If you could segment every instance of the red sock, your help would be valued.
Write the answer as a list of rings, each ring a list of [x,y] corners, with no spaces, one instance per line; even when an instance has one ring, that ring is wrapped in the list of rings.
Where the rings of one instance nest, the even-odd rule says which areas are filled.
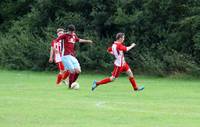
[[[98,82],[95,83],[98,85],[100,85],[105,84],[111,82],[110,78],[106,78]]]
[[[75,73],[74,76],[73,82],[74,82],[78,79],[79,73]]]
[[[65,80],[69,75],[70,74],[69,71],[65,71],[67,72],[64,72],[62,79]]]
[[[76,74],[72,73],[69,75],[69,88],[71,88],[71,84],[72,84],[74,80],[74,75]]]
[[[134,77],[129,77],[129,81],[130,81],[134,90],[137,90],[138,89],[135,79],[134,81]]]
[[[63,78],[62,74],[58,74],[57,77],[56,85],[57,84],[59,84],[62,80],[62,76]]]

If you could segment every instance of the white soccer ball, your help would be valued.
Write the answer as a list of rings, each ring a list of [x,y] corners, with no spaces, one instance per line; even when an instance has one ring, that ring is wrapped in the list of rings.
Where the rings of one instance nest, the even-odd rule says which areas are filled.
[[[80,86],[79,83],[75,82],[71,84],[71,88],[77,90],[81,87]]]

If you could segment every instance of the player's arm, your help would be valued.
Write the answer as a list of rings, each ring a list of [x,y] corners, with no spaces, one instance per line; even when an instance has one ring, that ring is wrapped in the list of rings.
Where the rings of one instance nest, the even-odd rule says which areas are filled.
[[[108,47],[107,52],[111,54],[113,54],[112,48],[110,47]]]
[[[137,45],[134,43],[131,44],[131,45],[127,47],[127,51],[128,51]]]
[[[79,42],[82,43],[93,43],[93,41],[91,40],[79,39]]]
[[[59,53],[59,50],[55,48],[52,48],[54,53]]]
[[[49,59],[49,63],[52,63],[53,61],[53,47],[51,45],[50,55]]]
[[[134,43],[130,44],[132,45],[125,47],[127,46],[121,45],[120,45],[117,47],[119,51],[120,50],[125,52],[128,51],[134,47],[135,47],[136,44]]]

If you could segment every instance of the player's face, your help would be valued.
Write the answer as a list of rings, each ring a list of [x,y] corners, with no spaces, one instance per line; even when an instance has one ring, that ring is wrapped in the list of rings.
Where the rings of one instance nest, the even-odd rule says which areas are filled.
[[[57,34],[57,36],[60,36],[64,34],[64,31],[59,31]]]
[[[123,35],[121,39],[120,37],[120,41],[123,43],[125,39],[125,35],[124,37]]]

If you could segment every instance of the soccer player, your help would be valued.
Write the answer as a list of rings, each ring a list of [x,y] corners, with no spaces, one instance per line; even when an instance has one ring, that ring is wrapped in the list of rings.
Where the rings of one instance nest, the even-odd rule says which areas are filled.
[[[49,62],[51,63],[53,62],[53,58],[54,56],[54,61],[57,65],[59,72],[58,76],[57,74],[57,79],[56,84],[59,85],[62,80],[64,81],[68,76],[69,75],[69,71],[66,70],[65,72],[64,66],[61,59],[63,55],[62,40],[58,41],[57,42],[55,38],[51,43],[51,47],[50,54]],[[57,35],[58,37],[64,34],[64,29],[60,28],[58,28],[57,31]]]
[[[144,89],[144,86],[138,87],[135,80],[132,72],[128,64],[125,60],[124,56],[124,52],[126,52],[132,49],[137,44],[133,43],[127,47],[123,45],[124,40],[125,38],[125,34],[123,33],[117,33],[116,38],[116,42],[115,40],[113,44],[112,43],[112,47],[109,47],[107,51],[111,54],[114,55],[115,59],[114,64],[114,69],[112,73],[112,76],[104,79],[98,82],[94,80],[94,81],[92,85],[92,91],[94,91],[98,86],[103,85],[110,82],[115,81],[113,80],[119,77],[119,76],[122,72],[126,72],[126,73],[129,77],[129,81],[131,82],[132,86],[135,91],[139,91]]]
[[[58,37],[57,40],[58,41],[63,39],[64,41],[64,56],[62,57],[62,61],[64,65],[65,69],[69,70],[70,71],[69,82],[69,88],[71,88],[71,84],[76,81],[78,77],[80,72],[81,72],[81,68],[79,63],[77,59],[76,58],[75,50],[74,47],[76,42],[85,43],[92,43],[92,41],[91,40],[87,40],[78,38],[75,32],[75,30],[76,30],[74,25],[72,24],[71,23],[68,27],[68,33],[66,33]]]

